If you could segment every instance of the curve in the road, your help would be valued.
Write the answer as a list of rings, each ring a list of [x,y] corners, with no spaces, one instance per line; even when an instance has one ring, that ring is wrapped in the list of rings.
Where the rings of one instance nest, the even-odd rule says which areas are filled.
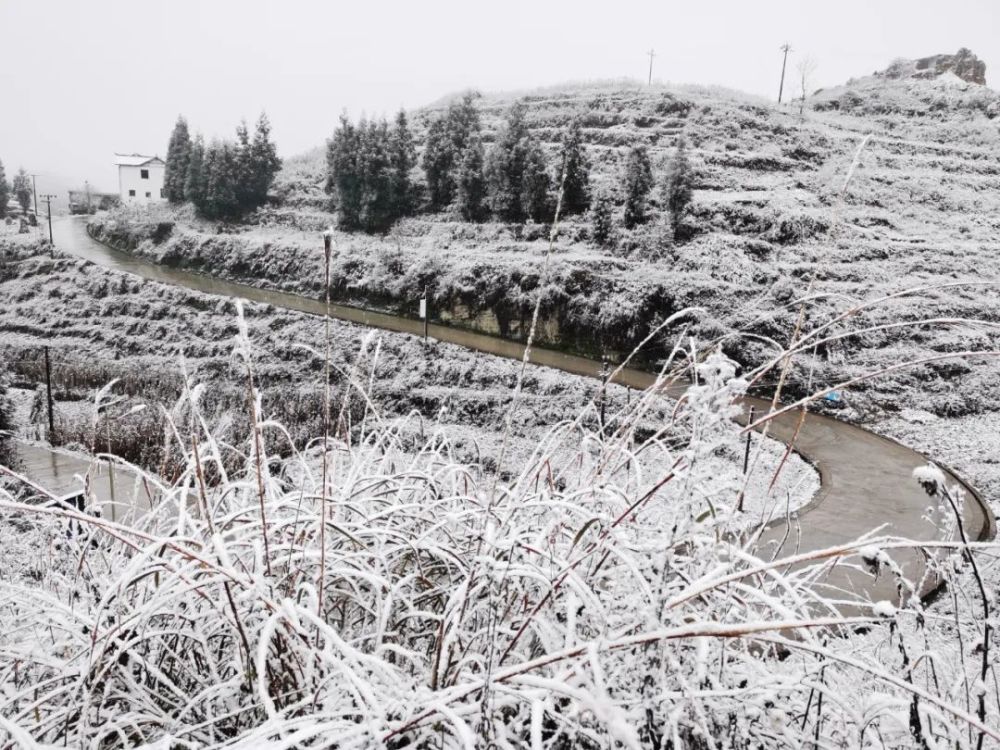
[[[148,510],[151,502],[148,485],[136,481],[136,475],[128,469],[100,460],[18,439],[16,446],[18,461],[17,471],[46,491],[55,499],[68,505],[74,505],[73,499],[85,494],[98,505],[102,516],[113,521],[124,523]]]
[[[768,435],[790,445],[818,468],[822,485],[814,500],[788,518],[772,522],[764,530],[760,541],[769,556],[822,549],[854,541],[874,531],[919,542],[942,541],[939,520],[928,512],[929,498],[912,476],[913,469],[927,464],[927,457],[892,440],[831,417],[809,413],[800,423],[800,412],[787,412],[771,420]],[[164,267],[113,249],[90,237],[82,220],[69,219],[56,222],[56,248],[106,267],[209,294],[236,297],[311,314],[324,315],[324,303],[298,295],[259,288],[188,271]],[[860,594],[874,601],[899,599],[896,580],[889,574],[876,575],[843,564],[832,566],[823,582],[832,589]],[[516,359],[523,358],[524,347],[522,343],[452,327],[431,324],[428,334],[438,340],[494,355]],[[978,493],[953,472],[942,466],[949,480],[964,489],[963,521],[969,538],[982,541],[994,538],[995,518]],[[371,327],[418,335],[423,333],[423,322],[343,305],[331,305],[332,316]],[[590,377],[599,377],[600,363],[587,358],[536,347],[531,352],[531,363]],[[911,581],[922,581],[920,595],[928,595],[939,587],[939,581],[929,576],[923,550],[895,551],[892,557]],[[655,375],[640,370],[624,369],[615,380],[632,388],[645,389],[655,384]],[[754,406],[759,415],[770,411],[770,402],[747,397],[743,407]]]

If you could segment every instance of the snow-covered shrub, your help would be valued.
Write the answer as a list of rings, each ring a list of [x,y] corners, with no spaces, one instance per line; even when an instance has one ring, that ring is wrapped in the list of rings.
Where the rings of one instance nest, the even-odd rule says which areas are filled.
[[[805,213],[779,215],[774,221],[771,229],[765,238],[782,245],[793,245],[805,241],[829,230],[829,222],[822,218]]]

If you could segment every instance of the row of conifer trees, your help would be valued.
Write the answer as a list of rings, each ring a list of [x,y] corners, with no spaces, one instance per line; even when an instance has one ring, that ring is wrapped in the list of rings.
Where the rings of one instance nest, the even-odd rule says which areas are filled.
[[[621,224],[629,230],[652,219],[650,195],[656,185],[651,160],[645,146],[634,146],[628,153],[615,197],[607,188],[592,194],[589,162],[579,119],[574,119],[564,128],[557,153],[550,160],[528,126],[526,104],[517,101],[510,109],[492,144],[486,147],[474,94],[467,94],[429,123],[420,164],[426,177],[423,184],[411,179],[418,152],[404,112],[400,111],[393,122],[363,119],[355,125],[344,115],[327,148],[327,192],[333,196],[342,228],[376,232],[384,231],[398,219],[414,213],[424,206],[431,211],[452,210],[465,221],[482,221],[492,218],[505,222],[551,221],[561,191],[561,216],[591,212],[594,239],[603,244],[610,240],[616,227],[616,203],[623,204]],[[660,204],[676,230],[692,195],[692,171],[682,139],[662,176]]]
[[[418,149],[405,112],[400,111],[391,124],[384,119],[341,120],[327,146],[327,193],[332,195],[342,229],[384,233],[396,220],[422,210],[453,211],[465,221],[550,222],[561,194],[561,216],[589,212],[595,240],[606,244],[615,232],[618,203],[622,205],[621,224],[629,230],[651,219],[650,196],[656,182],[647,149],[636,145],[627,154],[615,196],[606,188],[592,194],[589,162],[579,119],[574,119],[564,129],[557,152],[550,159],[528,126],[526,105],[521,101],[512,105],[492,143],[486,146],[475,94],[466,94],[429,123],[420,161],[425,181],[414,180]],[[236,141],[214,141],[206,146],[200,135],[192,139],[185,118],[179,118],[169,142],[165,183],[167,197],[173,202],[191,201],[206,218],[234,219],[262,205],[281,165],[266,116],[261,115],[252,138],[245,123],[238,127]],[[692,173],[683,140],[668,163],[661,184],[661,204],[674,228],[678,227],[692,194]]]
[[[168,147],[164,184],[168,200],[174,203],[190,201],[205,218],[235,219],[265,203],[269,188],[282,164],[270,135],[270,123],[263,113],[257,123],[252,138],[245,121],[236,128],[236,140],[214,140],[206,145],[201,134],[192,138],[186,120],[180,116],[175,126]]]
[[[524,103],[514,104],[494,142],[487,150],[484,144],[481,122],[473,94],[467,94],[429,124],[421,161],[426,185],[420,185],[409,177],[417,161],[415,143],[404,112],[400,111],[391,127],[386,121],[362,120],[355,125],[344,116],[328,145],[327,158],[328,172],[327,191],[334,196],[342,228],[384,232],[396,219],[414,212],[424,203],[432,212],[452,208],[466,221],[482,221],[491,217],[511,222],[551,220],[560,181],[563,185],[562,215],[584,212],[589,204],[589,169],[578,123],[572,124],[565,133],[555,169],[549,165],[545,153],[528,128]]]

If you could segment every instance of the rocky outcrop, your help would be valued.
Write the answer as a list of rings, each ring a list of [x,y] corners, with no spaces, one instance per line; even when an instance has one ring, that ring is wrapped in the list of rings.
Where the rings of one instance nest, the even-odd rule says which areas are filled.
[[[913,60],[900,59],[893,62],[887,70],[875,75],[893,79],[912,78],[933,78],[950,73],[967,82],[982,85],[986,83],[986,64],[967,48],[962,48],[955,55],[940,54]]]

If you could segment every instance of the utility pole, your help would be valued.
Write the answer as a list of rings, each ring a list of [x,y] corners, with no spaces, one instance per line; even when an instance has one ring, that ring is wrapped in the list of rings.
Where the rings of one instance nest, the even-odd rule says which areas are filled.
[[[47,396],[49,432],[49,438],[50,444],[53,439],[54,431],[53,397],[52,395],[51,372],[49,346],[44,348],[44,356]]]
[[[91,212],[91,198],[89,186],[89,181],[85,181],[85,188],[87,199],[87,210],[88,216]]]
[[[54,242],[52,226],[51,200],[58,196],[51,194],[43,194],[41,197],[46,201],[47,209],[47,215],[50,238],[50,254],[54,259]]]
[[[790,44],[786,43],[779,49],[784,52],[780,86],[779,87],[779,94],[778,103],[781,104],[783,95],[783,88],[785,77],[788,55],[791,50]]]
[[[647,54],[649,56],[650,60],[648,78],[648,85],[651,85],[652,72],[653,68],[653,60],[656,55],[655,51],[651,48]]]
[[[33,193],[34,201],[34,210],[37,221],[38,205],[37,192],[36,181],[36,177],[41,175],[31,174],[32,180]]]

